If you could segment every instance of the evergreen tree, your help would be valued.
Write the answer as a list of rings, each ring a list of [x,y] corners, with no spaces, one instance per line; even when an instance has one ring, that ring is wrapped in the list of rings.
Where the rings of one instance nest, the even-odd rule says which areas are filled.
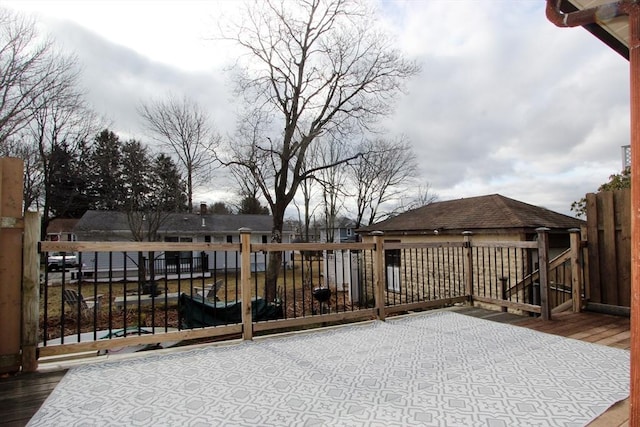
[[[151,172],[152,174],[151,179],[153,190],[154,198],[159,205],[159,209],[166,212],[183,212],[188,210],[187,194],[185,183],[179,171],[176,163],[168,156],[164,154],[160,154],[155,158]]]
[[[50,173],[49,178],[49,206],[52,217],[73,218],[80,218],[90,207],[90,199],[88,194],[86,169],[83,164],[81,154],[85,148],[83,143],[80,150],[73,150],[65,143],[54,145],[49,156]]]
[[[216,202],[211,206],[210,211],[213,214],[231,215],[233,212],[232,210],[226,203],[222,202]]]
[[[151,207],[151,201],[153,192],[151,176],[152,162],[147,148],[139,141],[133,139],[124,143],[122,149],[122,169],[121,169],[123,184],[124,207],[127,211],[132,210],[145,210]]]
[[[92,205],[94,209],[103,210],[122,210],[124,206],[125,195],[123,190],[124,186],[122,171],[122,143],[117,135],[106,128],[95,137],[92,151],[88,162],[91,173],[91,189]]]
[[[269,215],[269,207],[263,206],[257,198],[249,196],[245,196],[241,201],[238,210],[238,214],[252,214]]]

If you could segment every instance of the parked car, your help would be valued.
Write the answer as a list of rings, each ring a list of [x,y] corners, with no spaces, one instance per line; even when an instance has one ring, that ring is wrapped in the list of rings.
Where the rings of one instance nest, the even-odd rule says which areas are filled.
[[[49,271],[57,271],[62,270],[68,268],[73,268],[78,266],[77,257],[74,253],[67,253],[63,256],[63,252],[52,252],[48,254],[47,263],[47,267]]]

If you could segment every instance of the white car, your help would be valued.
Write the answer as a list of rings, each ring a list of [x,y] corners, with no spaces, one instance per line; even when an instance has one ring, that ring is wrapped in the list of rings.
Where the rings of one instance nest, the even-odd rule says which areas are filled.
[[[48,254],[47,262],[47,266],[48,270],[53,271],[63,270],[63,269],[76,267],[78,264],[76,255],[72,253],[66,253],[64,257],[61,252],[52,252]]]

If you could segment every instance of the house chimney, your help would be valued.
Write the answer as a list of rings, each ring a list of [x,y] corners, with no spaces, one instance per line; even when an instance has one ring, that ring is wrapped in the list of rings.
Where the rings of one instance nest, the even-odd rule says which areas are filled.
[[[206,202],[201,202],[200,205],[200,215],[204,215],[207,214],[207,206]]]

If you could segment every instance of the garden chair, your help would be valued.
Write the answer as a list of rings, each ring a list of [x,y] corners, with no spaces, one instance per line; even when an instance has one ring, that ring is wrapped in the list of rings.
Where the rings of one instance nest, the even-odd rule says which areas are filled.
[[[63,298],[66,305],[75,311],[80,307],[81,314],[87,316],[93,312],[94,306],[98,311],[100,308],[102,294],[97,295],[93,298],[89,299],[83,297],[82,293],[78,293],[72,289],[64,289],[63,294]]]
[[[224,282],[222,279],[217,281],[214,283],[209,285],[209,287],[200,288],[196,289],[197,296],[206,300],[219,301],[219,299],[217,296],[218,291],[224,286]]]

